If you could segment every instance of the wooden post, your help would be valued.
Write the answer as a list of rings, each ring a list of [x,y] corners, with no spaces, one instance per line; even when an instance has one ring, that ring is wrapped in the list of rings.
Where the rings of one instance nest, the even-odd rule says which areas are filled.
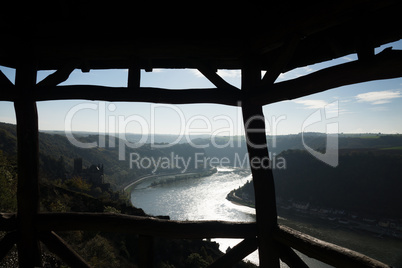
[[[154,267],[154,238],[151,236],[144,235],[140,235],[138,236],[139,250],[139,267],[144,268],[150,268]]]
[[[247,102],[247,98],[252,94],[256,87],[261,81],[261,72],[258,67],[253,61],[246,62],[242,72],[242,91],[244,91],[245,99],[242,104],[242,108],[244,125],[252,175],[254,183],[255,198],[256,216],[258,232],[257,233],[259,245],[259,251],[260,267],[275,267],[279,268],[279,253],[277,248],[273,239],[273,232],[277,227],[277,216],[274,181],[271,167],[269,165],[268,149],[266,139],[265,124],[262,106],[251,104]]]
[[[224,255],[216,260],[211,264],[207,267],[210,268],[231,267],[232,267],[257,249],[257,240],[254,236],[254,238],[247,238],[245,239],[234,247],[228,252]]]
[[[133,63],[129,69],[128,72],[128,78],[127,87],[130,89],[138,89],[140,88],[141,74],[141,69],[139,68],[138,59],[137,62]]]
[[[15,83],[20,97],[14,103],[17,122],[18,158],[18,187],[17,194],[18,208],[17,215],[18,237],[18,254],[20,267],[30,267],[41,266],[41,252],[35,228],[35,222],[39,207],[39,186],[38,181],[39,177],[38,170],[39,159],[38,138],[38,119],[36,103],[33,99],[33,88],[36,82],[36,70],[33,64],[23,64],[17,68]]]

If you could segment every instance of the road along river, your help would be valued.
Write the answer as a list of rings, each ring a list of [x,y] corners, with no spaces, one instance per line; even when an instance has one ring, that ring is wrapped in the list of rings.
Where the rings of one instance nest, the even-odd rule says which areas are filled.
[[[141,208],[148,214],[153,215],[168,215],[173,220],[209,220],[242,221],[246,222],[255,221],[255,209],[234,204],[226,199],[227,194],[232,190],[241,186],[251,179],[250,171],[241,169],[227,168],[220,168],[217,173],[204,177],[172,182],[151,187],[151,183],[161,181],[160,177],[151,177],[136,184],[131,193],[131,201],[134,206]],[[398,252],[402,245],[402,240],[400,243],[379,238],[364,234],[354,234],[347,230],[329,228],[320,222],[308,221],[302,219],[286,217],[288,218],[279,218],[279,222],[287,225],[291,227],[319,237],[324,240],[338,243],[338,241],[330,241],[334,236],[338,239],[342,246],[350,247],[355,250],[362,251],[355,248],[362,244],[366,247],[373,248],[374,253],[387,247],[392,249],[387,256],[372,256],[397,267],[402,267],[402,258],[398,258]],[[232,247],[242,240],[233,239],[215,239],[214,241],[219,242],[221,251],[226,251],[227,247]],[[325,268],[330,266],[309,258],[303,255],[301,256],[312,268]],[[256,264],[258,263],[258,253],[254,252],[246,258]],[[281,263],[281,267],[287,267],[285,264]]]

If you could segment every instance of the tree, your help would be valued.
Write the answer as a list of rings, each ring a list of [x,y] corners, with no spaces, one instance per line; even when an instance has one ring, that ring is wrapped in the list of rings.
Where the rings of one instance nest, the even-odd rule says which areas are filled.
[[[4,156],[2,151],[0,149],[0,212],[15,212],[17,208],[17,201],[16,197],[17,191],[17,173],[15,164],[11,163],[9,159]]]
[[[70,187],[72,187],[78,190],[82,191],[86,191],[86,192],[90,191],[91,187],[91,184],[90,184],[84,180],[83,179],[83,178],[79,176],[75,176],[70,179],[66,181],[66,185]]]
[[[92,266],[101,268],[104,267],[119,267],[119,262],[114,252],[114,248],[112,244],[105,238],[99,235],[97,235],[86,243],[82,251],[83,255],[87,258]]]
[[[186,267],[193,268],[203,268],[208,266],[208,262],[204,260],[200,254],[196,253],[191,253],[187,258],[185,262]]]

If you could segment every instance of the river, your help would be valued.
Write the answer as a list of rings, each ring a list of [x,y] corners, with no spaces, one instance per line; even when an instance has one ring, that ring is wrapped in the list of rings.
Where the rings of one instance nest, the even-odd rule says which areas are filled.
[[[192,179],[151,187],[151,183],[160,179],[151,178],[136,185],[131,194],[131,201],[134,206],[141,208],[148,214],[156,216],[161,215],[168,215],[173,220],[211,220],[242,221],[246,222],[255,221],[255,209],[234,204],[226,199],[226,195],[232,190],[241,186],[251,179],[250,171],[246,170],[227,168],[220,168],[217,173],[207,177]],[[352,233],[351,231],[329,227],[322,222],[286,217],[280,217],[279,222],[317,237],[323,240],[342,245],[369,255],[397,267],[402,267],[402,241],[394,239],[379,238],[374,236],[360,233]],[[215,239],[220,245],[220,250],[225,251],[228,247],[232,247],[242,240],[236,239]],[[300,254],[304,261],[312,268],[326,268],[330,266]],[[258,264],[258,255],[257,251],[245,258],[254,263]],[[388,248],[386,252],[380,253],[384,248]],[[283,262],[280,267],[288,267]]]

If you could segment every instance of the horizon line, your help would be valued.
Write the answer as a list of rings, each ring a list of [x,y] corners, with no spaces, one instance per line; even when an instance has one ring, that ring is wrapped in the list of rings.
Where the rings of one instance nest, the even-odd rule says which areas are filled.
[[[310,134],[333,135],[337,135],[335,134],[342,135],[401,135],[402,133],[372,132],[339,132],[335,133],[317,132],[311,131],[313,132],[301,132],[295,133],[279,134],[273,135],[266,132],[266,136],[286,136],[293,135]],[[203,133],[199,134],[193,133],[186,133],[182,134],[178,133],[139,133],[125,132],[124,135],[142,135],[140,136],[147,135],[145,136],[154,135],[177,136],[181,135],[184,136],[212,136],[213,133]],[[118,136],[120,133],[116,132],[110,133],[100,133],[99,131],[77,130],[73,130],[72,133],[83,133],[91,135],[103,135],[107,136],[108,135]],[[217,137],[245,137],[245,133],[240,135],[214,135]],[[65,130],[58,130],[38,129],[39,132],[65,132]],[[4,122],[0,122],[0,124],[7,124],[17,126],[13,123]]]

